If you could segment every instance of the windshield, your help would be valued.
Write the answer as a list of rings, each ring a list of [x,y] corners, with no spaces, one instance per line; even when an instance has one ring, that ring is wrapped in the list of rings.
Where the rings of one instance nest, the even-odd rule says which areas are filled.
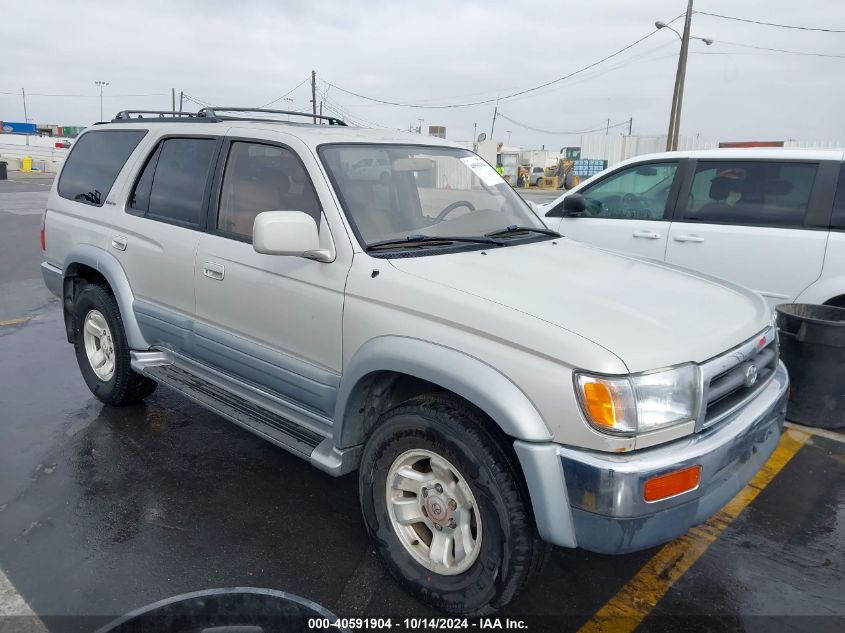
[[[371,145],[324,145],[319,151],[346,212],[364,246],[395,239],[426,237],[476,237],[515,226],[541,230],[544,226],[527,205],[496,172],[488,163],[468,150],[452,148],[375,144]],[[456,246],[467,247],[467,242],[455,242]]]

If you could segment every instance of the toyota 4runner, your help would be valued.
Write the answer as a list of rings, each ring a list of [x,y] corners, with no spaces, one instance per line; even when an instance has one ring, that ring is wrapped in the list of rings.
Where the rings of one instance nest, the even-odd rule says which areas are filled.
[[[96,397],[110,406],[128,405],[149,396],[160,383],[338,477],[357,470],[363,521],[393,575],[415,595],[451,613],[487,613],[509,602],[543,561],[548,544],[605,553],[629,552],[669,541],[712,515],[745,485],[772,453],[782,430],[788,382],[768,304],[752,291],[687,270],[570,241],[550,230],[486,162],[460,146],[434,138],[349,127],[327,116],[319,124],[264,120],[268,112],[219,107],[194,114],[121,112],[113,122],[93,126],[78,138],[50,194],[41,232],[44,283],[62,300],[65,326],[84,379]],[[380,165],[378,176],[358,167]]]

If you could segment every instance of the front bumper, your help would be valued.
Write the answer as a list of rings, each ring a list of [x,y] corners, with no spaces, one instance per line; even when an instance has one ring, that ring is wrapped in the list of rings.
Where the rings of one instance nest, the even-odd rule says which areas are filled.
[[[785,367],[780,362],[774,376],[754,399],[718,426],[667,444],[626,454],[612,454],[558,446],[552,452],[517,441],[515,446],[528,482],[540,535],[557,545],[574,546],[601,553],[625,553],[665,543],[712,516],[742,489],[765,463],[777,445],[783,428],[789,380]],[[701,465],[701,479],[697,489],[657,502],[645,502],[642,489],[649,478],[696,464]],[[561,478],[562,485],[554,507],[549,506],[556,488],[555,471]],[[557,464],[549,462],[553,453]]]

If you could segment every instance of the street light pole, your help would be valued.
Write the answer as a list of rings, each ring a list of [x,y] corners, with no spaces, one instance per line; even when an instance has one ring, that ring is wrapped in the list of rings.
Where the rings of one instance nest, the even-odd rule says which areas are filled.
[[[693,10],[693,0],[688,0],[688,5],[685,17],[683,35],[664,22],[660,21],[654,22],[657,29],[667,28],[676,34],[681,42],[681,46],[673,93],[666,147],[667,152],[677,150],[678,144],[681,114],[689,45],[690,39],[700,40],[708,46],[713,44],[713,39],[690,36],[691,21]]]
[[[98,86],[100,90],[100,121],[104,120],[103,119],[103,88],[109,85],[109,82],[103,81],[98,80],[93,83]]]
[[[690,35],[690,30],[692,14],[693,0],[689,0],[685,19],[680,56],[679,60],[678,79],[676,82],[676,94],[674,98],[675,104],[675,114],[673,122],[674,126],[672,133],[672,145],[671,150],[674,151],[678,149],[679,134],[685,79],[687,64]]]

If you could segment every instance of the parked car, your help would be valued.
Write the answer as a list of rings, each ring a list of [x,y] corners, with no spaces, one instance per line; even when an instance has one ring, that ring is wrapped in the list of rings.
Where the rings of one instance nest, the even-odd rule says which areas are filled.
[[[534,166],[531,170],[531,177],[530,175],[531,182],[534,186],[538,186],[542,183],[545,173],[544,168],[539,166]]]
[[[77,139],[50,194],[41,231],[44,281],[61,300],[66,332],[87,387],[106,405],[129,405],[151,395],[159,382],[337,477],[357,470],[364,523],[393,575],[418,597],[453,614],[487,613],[508,603],[541,565],[548,543],[613,555],[667,542],[711,516],[743,487],[772,454],[782,429],[788,383],[768,305],[755,292],[641,258],[619,255],[563,238],[549,230],[489,164],[463,147],[431,137],[330,125],[241,120],[205,108],[190,121],[123,114],[111,123],[92,126]],[[385,182],[358,177],[361,159],[390,168]]]
[[[376,159],[364,157],[355,161],[347,171],[348,176],[356,180],[386,180],[390,173],[390,163],[385,159]]]
[[[842,150],[742,149],[658,153],[629,159],[585,181],[539,211],[547,225],[573,239],[666,262],[735,282],[761,293],[771,305],[792,302],[827,304],[845,307],[845,169]]]

